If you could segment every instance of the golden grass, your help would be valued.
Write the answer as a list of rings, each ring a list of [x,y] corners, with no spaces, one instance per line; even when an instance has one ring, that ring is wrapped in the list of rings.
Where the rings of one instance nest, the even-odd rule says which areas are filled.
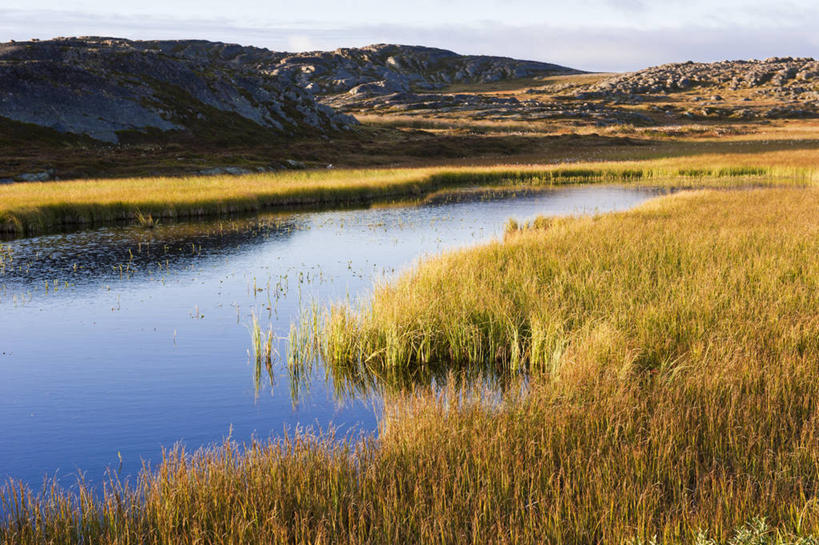
[[[383,443],[423,444],[425,449],[450,453],[449,471],[508,485],[494,500],[509,507],[515,521],[503,529],[526,537],[519,541],[621,542],[632,533],[646,540],[655,534],[674,542],[692,537],[697,528],[712,527],[723,539],[732,527],[761,514],[784,532],[819,532],[819,204],[819,188],[695,192],[657,199],[631,212],[592,218],[541,220],[523,231],[513,230],[504,241],[427,260],[395,283],[379,287],[371,300],[355,310],[343,305],[333,309],[321,328],[322,351],[335,382],[363,390],[373,384],[403,386],[409,377],[433,377],[454,369],[511,377],[525,369],[530,375],[529,395],[492,411],[479,404],[451,407],[421,398],[408,419],[388,428]],[[434,476],[465,495],[469,486],[453,484],[443,472]],[[534,522],[523,505],[542,505]]]
[[[217,216],[274,208],[351,203],[365,203],[396,198],[419,197],[443,188],[506,183],[553,184],[604,181],[609,183],[642,181],[654,184],[679,183],[669,180],[680,176],[694,179],[714,177],[726,178],[747,175],[771,177],[798,183],[809,183],[817,178],[815,154],[794,153],[787,150],[754,155],[709,155],[658,160],[538,165],[505,165],[482,167],[440,167],[382,170],[338,170],[293,172],[237,176],[117,179],[14,184],[0,187],[0,231],[22,234],[30,234],[58,229],[68,226],[138,221],[140,217],[153,219],[182,218]]]
[[[633,334],[649,338],[657,333],[635,319],[646,312],[659,313],[658,301],[678,304],[673,295],[685,286],[685,310],[672,307],[677,324],[683,317],[703,317],[694,310],[711,307],[717,301],[711,277],[747,277],[749,266],[769,267],[766,277],[779,273],[780,263],[738,262],[756,255],[741,255],[745,248],[728,246],[734,236],[740,245],[750,236],[775,236],[784,239],[797,228],[813,235],[819,220],[816,188],[800,190],[777,190],[681,194],[656,201],[629,213],[582,219],[540,219],[522,233],[512,230],[507,241],[430,260],[395,284],[379,287],[372,301],[358,314],[352,315],[347,307],[336,308],[328,335],[330,360],[355,360],[360,353],[368,358],[368,367],[381,360],[386,367],[415,366],[440,361],[449,368],[456,363],[499,365],[507,372],[527,367],[544,368],[559,346],[564,346],[567,324],[582,330],[589,318],[584,311],[618,295],[617,315]],[[781,259],[802,260],[792,265],[801,272],[819,259],[804,252],[814,249],[817,239],[793,237],[794,248]],[[642,341],[640,359],[649,359],[653,367],[677,357],[678,345],[672,350],[651,352]],[[641,270],[649,250],[668,260],[663,271]],[[761,304],[758,286],[735,281],[727,287],[750,290],[743,304]],[[716,255],[706,255],[698,245],[706,228],[719,233],[720,239],[707,248]],[[581,270],[585,276],[601,268],[615,286],[575,276]],[[791,290],[778,294],[781,285],[774,283],[764,295],[776,300],[793,295]],[[665,228],[663,239],[648,239],[645,231],[654,225]],[[786,250],[779,248],[760,258],[773,259]],[[643,285],[646,273],[656,276],[653,286]],[[695,332],[714,330],[711,323],[702,323]],[[726,300],[736,295],[732,290],[718,292]],[[819,277],[808,275],[809,288]],[[670,342],[657,338],[663,347]]]
[[[384,380],[433,368],[475,368],[502,375],[528,368],[530,377],[500,398],[478,388],[427,390],[389,396],[378,440],[304,436],[240,447],[230,442],[192,455],[176,449],[130,488],[113,479],[100,499],[81,486],[75,495],[54,490],[40,497],[13,486],[2,495],[8,519],[0,528],[0,543],[35,543],[570,543],[723,543],[733,536],[734,544],[815,543],[819,530],[819,211],[819,188],[694,192],[655,199],[630,212],[593,217],[539,221],[525,229],[511,231],[506,240],[429,259],[392,284],[377,288],[373,300],[357,310],[337,307],[319,340],[338,380],[356,381],[376,373]]]

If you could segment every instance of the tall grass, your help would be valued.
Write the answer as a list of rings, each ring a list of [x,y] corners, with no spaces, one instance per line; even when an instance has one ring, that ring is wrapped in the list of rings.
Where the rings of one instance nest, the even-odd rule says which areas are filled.
[[[499,397],[478,387],[420,388],[388,396],[378,439],[302,435],[241,447],[231,442],[192,454],[177,448],[129,487],[113,478],[100,498],[81,486],[72,495],[55,489],[39,497],[17,486],[2,493],[7,520],[0,528],[0,543],[43,543],[707,543],[814,543],[819,531],[819,211],[819,188],[696,192],[659,198],[629,212],[588,218],[563,219],[510,230],[506,240],[428,260],[394,283],[378,287],[371,301],[358,308],[339,306],[322,322],[313,308],[294,334],[310,359],[319,348],[339,379],[364,372],[405,377],[436,366],[512,375],[513,386]]]
[[[273,362],[277,350],[273,347],[274,335],[272,326],[268,328],[266,332],[262,330],[254,310],[251,315],[251,322],[248,327],[251,337],[251,342],[252,354],[249,349],[248,354],[254,366],[254,383],[255,391],[257,395],[261,387],[262,366],[266,369],[272,387],[274,379]]]
[[[808,183],[818,177],[813,167],[792,166],[774,161],[765,166],[747,165],[739,158],[728,158],[735,163],[676,160],[641,162],[481,167],[378,170],[342,170],[211,177],[121,179],[14,184],[0,187],[0,232],[27,234],[56,230],[69,226],[127,222],[153,225],[163,219],[217,216],[275,208],[289,208],[308,205],[332,205],[348,203],[367,203],[397,198],[421,197],[440,189],[480,185],[517,184],[549,185],[584,182],[679,184],[681,177],[701,185],[713,179],[734,183],[737,176],[769,177],[777,182]]]
[[[323,317],[324,356],[335,381],[366,386],[374,381],[401,389],[401,378],[435,376],[444,368],[511,376],[528,370],[532,393],[511,409],[460,411],[420,408],[437,414],[397,428],[418,442],[427,435],[454,442],[467,453],[493,446],[498,450],[480,460],[513,463],[521,475],[507,475],[509,483],[528,483],[527,491],[562,514],[549,523],[557,538],[604,525],[585,539],[623,539],[611,529],[628,520],[643,538],[662,527],[669,537],[679,537],[697,525],[713,523],[722,535],[745,518],[761,513],[785,528],[816,528],[819,479],[819,189],[686,193],[656,200],[632,212],[592,218],[535,220],[527,229],[511,224],[505,241],[428,260],[396,282],[379,287],[371,300],[357,308],[340,304]],[[534,471],[543,481],[530,483]],[[489,464],[481,468],[496,476]]]
[[[780,311],[789,318],[795,313],[783,301],[816,302],[816,240],[803,236],[816,230],[816,188],[801,190],[685,194],[660,200],[629,213],[581,219],[539,219],[522,232],[513,222],[506,242],[431,259],[396,283],[380,287],[372,300],[356,311],[345,305],[334,308],[324,324],[328,361],[350,362],[367,358],[367,368],[412,369],[437,365],[479,366],[504,372],[530,371],[557,374],[567,347],[608,329],[637,346],[632,362],[640,368],[662,369],[709,339],[702,335],[735,334],[727,325],[732,319],[741,324],[749,310]],[[792,277],[804,282],[793,285],[782,280]]]

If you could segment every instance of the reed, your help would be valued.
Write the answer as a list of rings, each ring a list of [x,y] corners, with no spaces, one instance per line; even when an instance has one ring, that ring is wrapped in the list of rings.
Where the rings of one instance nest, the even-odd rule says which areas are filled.
[[[254,374],[254,387],[257,396],[261,386],[262,367],[266,369],[271,386],[272,388],[274,381],[273,360],[277,350],[273,347],[274,335],[272,326],[268,328],[266,332],[261,329],[255,310],[251,315],[251,322],[248,328],[250,332],[252,352],[249,349],[248,353],[253,364]]]
[[[741,318],[737,302],[746,299],[763,306],[762,295],[776,302],[793,287],[779,285],[776,275],[784,260],[800,272],[817,260],[805,250],[810,241],[796,236],[794,229],[815,229],[812,223],[794,225],[785,221],[786,217],[808,218],[816,209],[816,189],[790,191],[757,191],[686,194],[659,200],[630,213],[590,218],[537,219],[524,231],[510,221],[508,241],[431,260],[394,284],[380,287],[372,300],[356,311],[345,304],[332,309],[323,327],[330,346],[325,356],[331,361],[352,361],[366,356],[370,368],[377,362],[386,369],[417,368],[445,361],[448,368],[461,363],[467,366],[481,365],[507,372],[552,368],[552,354],[605,314],[616,329],[652,343],[640,343],[639,365],[656,368],[684,353],[700,331],[717,331],[725,315],[697,312],[698,308],[711,309],[717,300]],[[684,322],[683,346],[662,339],[663,326]],[[761,269],[752,273],[768,281],[765,289],[738,281],[751,266]],[[775,249],[771,244],[773,222],[783,223],[774,227],[794,236]],[[770,246],[768,255],[757,255],[758,247],[741,246],[750,237],[762,238]],[[732,279],[731,286],[713,285],[711,277]],[[710,217],[697,210],[687,210],[688,205],[708,210]],[[646,284],[649,273],[656,278],[653,285]],[[683,291],[684,300],[668,296]],[[609,309],[604,302],[617,303]]]
[[[137,210],[135,214],[135,218],[138,225],[148,229],[152,229],[157,226],[159,222],[153,218],[151,213],[144,215],[141,211]]]

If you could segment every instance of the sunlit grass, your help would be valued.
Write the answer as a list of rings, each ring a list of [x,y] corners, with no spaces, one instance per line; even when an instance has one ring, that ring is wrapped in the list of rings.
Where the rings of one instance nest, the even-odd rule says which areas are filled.
[[[795,297],[793,287],[801,287],[808,299],[818,278],[808,273],[805,285],[782,285],[780,268],[784,259],[797,271],[814,273],[816,240],[796,236],[794,230],[817,229],[817,190],[763,190],[682,194],[651,202],[632,212],[589,218],[539,218],[521,232],[516,222],[509,222],[507,241],[430,260],[398,281],[381,287],[359,311],[343,305],[334,309],[326,324],[327,357],[331,361],[353,361],[365,358],[370,369],[380,361],[385,368],[411,368],[443,361],[448,368],[457,363],[497,367],[504,372],[555,370],[555,357],[571,345],[573,336],[597,325],[602,313],[618,332],[627,332],[630,338],[643,339],[634,357],[641,367],[658,368],[681,357],[704,332],[717,332],[717,325],[725,326],[726,313],[704,313],[722,299],[724,312],[731,310],[742,319],[749,305],[763,305],[762,296],[776,302]],[[751,236],[760,237],[769,245],[775,235],[794,248],[780,246],[760,255],[758,247],[743,246]],[[753,277],[768,280],[769,284],[742,283],[754,266]],[[676,334],[672,342],[659,334],[666,329]],[[732,281],[715,285],[711,278],[724,278]]]
[[[251,315],[251,322],[248,327],[251,337],[251,348],[248,352],[254,371],[254,388],[257,396],[261,387],[262,367],[266,369],[272,387],[274,378],[273,367],[273,360],[276,355],[276,350],[273,345],[274,339],[274,335],[272,327],[268,327],[267,332],[263,330],[254,311]]]
[[[814,188],[695,192],[657,199],[630,212],[587,218],[539,219],[524,227],[510,223],[507,240],[427,260],[395,282],[381,286],[361,307],[337,306],[323,320],[324,357],[335,382],[400,390],[406,377],[436,376],[442,368],[509,376],[527,372],[529,394],[491,411],[479,404],[439,403],[420,396],[403,419],[389,422],[382,444],[421,445],[459,476],[463,470],[509,487],[494,488],[517,515],[515,529],[538,528],[540,537],[571,542],[622,541],[630,529],[646,540],[655,533],[674,541],[710,525],[723,540],[731,528],[756,515],[764,515],[782,531],[819,531],[819,208],[819,190]],[[432,476],[467,494],[468,485],[443,473]],[[523,504],[543,505],[536,522],[528,521]]]
[[[691,183],[708,185],[708,178],[727,179],[747,175],[775,178],[778,183],[809,183],[817,178],[816,161],[806,161],[794,153],[773,152],[747,161],[742,155],[689,157],[641,162],[578,163],[569,165],[504,165],[489,167],[460,167],[381,170],[342,170],[293,172],[236,176],[118,179],[15,184],[0,187],[0,231],[28,234],[58,229],[68,226],[102,224],[120,221],[143,224],[149,217],[151,226],[165,218],[185,218],[228,215],[274,208],[289,208],[307,205],[334,205],[348,203],[365,203],[399,198],[420,197],[442,188],[519,183],[546,185],[585,182],[679,184],[681,176]]]

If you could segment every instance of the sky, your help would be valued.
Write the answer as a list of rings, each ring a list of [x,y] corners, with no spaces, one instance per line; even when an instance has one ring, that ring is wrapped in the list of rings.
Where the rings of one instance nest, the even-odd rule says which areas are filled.
[[[112,36],[134,39],[204,39],[258,46],[281,51],[298,51],[355,47],[375,43],[396,43],[441,47],[465,54],[498,55],[549,62],[592,71],[626,71],[669,62],[764,58],[774,56],[819,56],[819,0],[505,0],[411,0],[407,1],[349,0],[0,0],[0,41],[87,35]]]

